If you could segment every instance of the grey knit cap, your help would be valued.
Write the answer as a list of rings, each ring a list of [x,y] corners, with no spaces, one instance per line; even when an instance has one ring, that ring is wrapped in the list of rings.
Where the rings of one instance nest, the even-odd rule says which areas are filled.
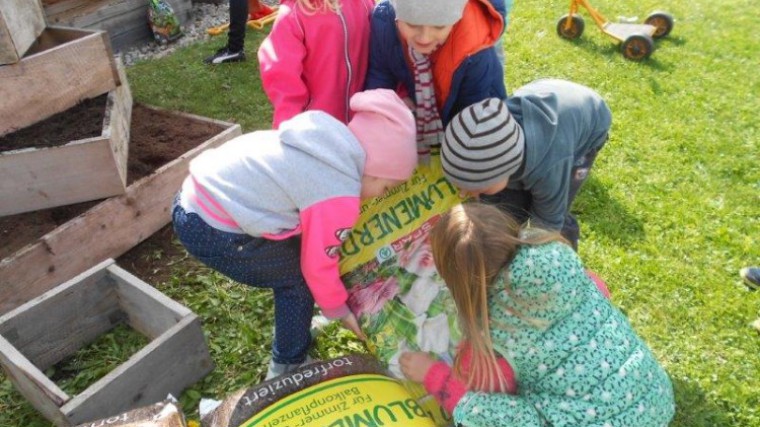
[[[521,127],[509,112],[505,103],[497,98],[491,98],[467,107],[457,114],[447,126],[441,150],[442,165],[445,176],[451,183],[464,190],[481,190],[508,178],[521,167],[524,152],[524,135]]]
[[[452,25],[461,19],[466,4],[468,0],[390,0],[395,11],[397,19],[413,25],[444,26]]]

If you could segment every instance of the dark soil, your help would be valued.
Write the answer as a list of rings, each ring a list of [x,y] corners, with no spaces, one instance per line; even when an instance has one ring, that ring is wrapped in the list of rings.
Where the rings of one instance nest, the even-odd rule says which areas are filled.
[[[139,104],[134,104],[132,112],[128,162],[128,183],[132,182],[147,175],[222,131],[222,126],[196,121],[167,112],[154,110]],[[0,260],[7,257],[95,205],[100,201],[94,201],[31,212],[18,214],[0,218]],[[159,278],[167,268],[167,257],[173,256],[183,258],[184,254],[182,248],[172,244],[172,227],[167,226],[117,260],[118,264],[149,283],[158,283],[147,278]],[[87,127],[83,122],[97,121],[102,124],[102,112],[93,111],[92,115],[67,115],[68,126],[75,129],[83,129]],[[58,128],[50,125],[46,121],[30,126],[48,129],[49,135],[59,132]],[[34,129],[36,135],[46,135],[41,129]],[[73,135],[73,140],[86,138],[87,136]]]
[[[104,94],[98,97],[85,100],[74,107],[52,116],[45,120],[12,133],[0,137],[0,151],[7,151],[28,148],[39,148],[62,145],[72,141],[100,136],[103,131],[103,123],[106,109],[107,95]]]
[[[189,256],[178,242],[174,241],[174,233],[171,224],[165,226],[148,238],[115,260],[116,264],[138,277],[145,282],[154,286],[169,280],[174,269],[181,266],[181,270],[188,272],[195,269],[199,265],[197,261]]]

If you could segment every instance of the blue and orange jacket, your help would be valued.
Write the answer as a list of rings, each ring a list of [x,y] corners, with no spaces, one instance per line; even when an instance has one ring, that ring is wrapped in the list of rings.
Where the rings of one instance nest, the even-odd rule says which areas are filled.
[[[507,99],[503,68],[492,46],[502,34],[504,27],[504,0],[469,0],[462,17],[455,25],[446,41],[431,57],[437,104],[442,122],[445,126],[455,114],[471,104],[492,97]],[[395,11],[388,0],[383,0],[376,5],[371,20],[369,69],[365,89],[387,88],[413,95],[415,91],[413,71],[409,62],[407,45],[397,32]]]

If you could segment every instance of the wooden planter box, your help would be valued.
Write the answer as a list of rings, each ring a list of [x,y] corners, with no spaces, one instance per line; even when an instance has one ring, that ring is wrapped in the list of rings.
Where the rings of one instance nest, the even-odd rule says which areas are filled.
[[[85,29],[108,31],[112,48],[119,51],[144,41],[150,40],[153,36],[147,24],[147,18],[148,2],[144,0],[43,0],[44,10],[48,22],[52,25],[60,25]],[[192,9],[192,0],[167,0],[183,26],[191,19]]]
[[[123,69],[119,62],[118,68],[122,84],[108,93],[101,136],[74,141],[58,146],[0,152],[0,199],[12,202],[0,204],[0,216],[8,215],[103,198],[125,193],[127,174],[126,166],[128,151],[132,98]]]
[[[42,6],[39,0],[1,0],[0,5],[0,65],[15,63],[24,55],[44,29],[46,25]]]
[[[172,300],[116,265],[113,260],[107,260],[60,286],[0,317],[0,363],[17,389],[44,416],[58,426],[70,426],[116,414],[163,400],[169,392],[177,397],[187,387],[204,377],[213,367],[199,319],[187,308]],[[45,370],[84,347],[119,324],[124,323],[150,339],[150,343],[112,371],[76,396],[69,396],[44,374]]]
[[[35,123],[72,107],[81,100],[95,97],[107,93],[115,88],[121,83],[116,64],[107,34],[101,31],[90,31],[59,27],[48,27],[42,33],[27,54],[18,62],[0,67],[0,134],[4,135]]]
[[[170,209],[173,198],[187,174],[189,161],[205,149],[216,147],[242,133],[239,125],[186,114],[174,113],[187,118],[217,124],[224,130],[181,156],[128,186],[124,194],[107,199],[0,261],[0,315],[9,311],[55,287],[108,258],[117,258],[170,222]]]

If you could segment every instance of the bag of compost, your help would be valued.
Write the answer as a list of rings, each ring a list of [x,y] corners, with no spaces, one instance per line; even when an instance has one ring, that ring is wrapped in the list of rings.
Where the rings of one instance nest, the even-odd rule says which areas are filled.
[[[328,417],[342,417],[349,413],[349,405],[357,402],[354,398],[362,394],[357,385],[371,378],[376,378],[394,383],[398,386],[397,382],[386,375],[386,371],[375,358],[369,355],[358,354],[339,357],[331,360],[317,361],[302,366],[296,370],[248,388],[240,390],[227,397],[211,412],[202,416],[201,423],[203,427],[225,427],[283,425],[319,426],[328,425]],[[289,420],[288,422],[277,422],[281,418]],[[320,393],[326,395],[320,398]]]
[[[175,40],[183,35],[182,29],[180,23],[171,6],[166,0],[148,0],[148,21],[155,40],[160,44],[166,44]]]
[[[421,385],[405,380],[398,362],[399,355],[406,351],[422,351],[434,354],[441,360],[451,363],[462,334],[458,326],[456,307],[445,284],[436,271],[428,238],[430,230],[444,212],[462,202],[457,189],[444,178],[439,155],[434,155],[428,165],[419,165],[412,178],[383,197],[370,200],[362,204],[362,212],[349,238],[343,242],[340,266],[343,281],[349,292],[348,305],[357,317],[366,336],[371,351],[396,378],[401,379],[409,391],[436,421],[439,426],[449,425],[451,419]]]
[[[77,427],[186,427],[184,415],[173,397],[170,397],[165,400],[152,405],[131,410],[121,414],[78,425]]]

